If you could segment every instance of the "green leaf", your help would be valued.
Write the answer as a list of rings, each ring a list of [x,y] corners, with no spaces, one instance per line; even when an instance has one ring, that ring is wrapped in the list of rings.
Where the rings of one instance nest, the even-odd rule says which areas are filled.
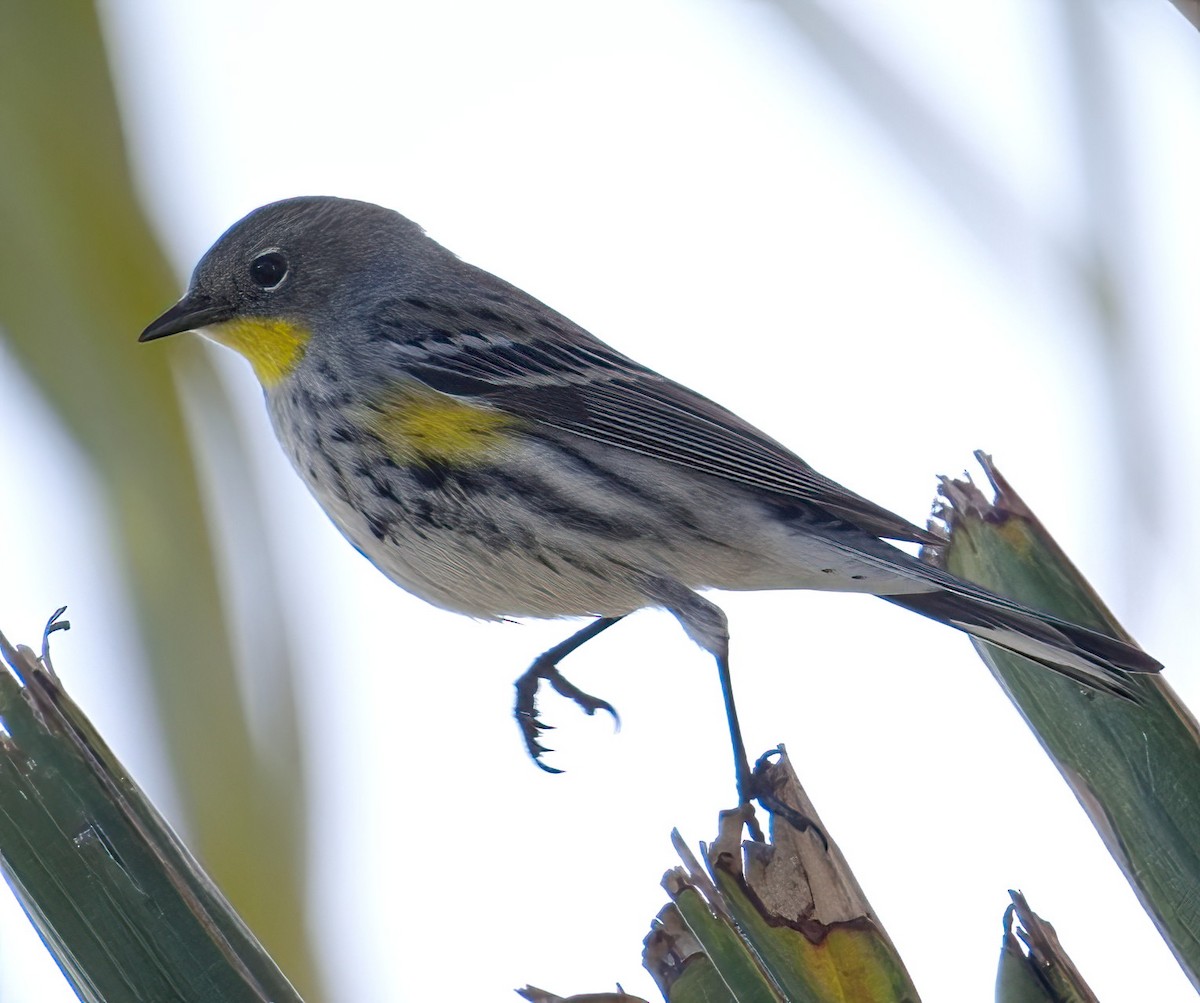
[[[1200,900],[1200,728],[1163,676],[1131,676],[1138,700],[1136,704],[1087,690],[1027,660],[978,641],[975,646],[1068,783],[1194,985],[1200,986],[1200,916],[1191,905]],[[1125,639],[1127,635],[1025,504],[983,455],[977,454],[997,494],[991,502],[970,482],[948,481],[942,486],[946,504],[940,514],[950,526],[950,542],[943,559],[948,570],[1039,609]]]
[[[1021,892],[1009,891],[1013,902],[1005,912],[1003,941],[997,975],[996,992],[997,1003],[1099,1003],[1062,947],[1052,926],[1031,910]]]
[[[0,650],[13,671],[0,670],[0,868],[81,1000],[113,1003],[268,1003],[300,1003],[300,997],[61,687],[28,648],[14,649],[0,634]]]
[[[667,1003],[738,1003],[674,903],[667,903],[656,917],[644,942],[643,964],[655,980]]]
[[[758,783],[772,805],[772,843],[739,841],[746,818],[744,809],[723,813],[718,840],[706,850],[707,874],[677,835],[674,842],[686,865],[669,872],[663,882],[695,942],[738,1002],[787,1000],[791,1003],[916,1003],[918,996],[903,964],[835,844],[826,835],[785,754],[778,762],[764,764],[758,771]],[[694,999],[679,994],[662,962],[672,956],[661,951],[644,954],[644,962],[672,1002]]]

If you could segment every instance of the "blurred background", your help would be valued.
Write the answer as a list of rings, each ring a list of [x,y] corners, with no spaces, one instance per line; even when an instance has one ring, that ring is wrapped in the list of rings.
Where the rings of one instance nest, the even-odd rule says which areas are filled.
[[[572,624],[479,624],[430,608],[392,586],[344,543],[291,472],[270,433],[256,382],[242,360],[191,337],[139,347],[137,332],[181,293],[194,262],[225,228],[258,204],[297,194],[337,194],[394,206],[460,255],[520,285],[627,353],[739,411],[834,478],[917,522],[926,518],[939,474],[957,474],[984,447],[1193,707],[1200,699],[1188,626],[1200,599],[1200,539],[1193,513],[1200,445],[1194,240],[1200,203],[1200,38],[1168,0],[1016,0],[973,6],[942,0],[650,0],[320,4],[63,0],[56,4],[0,3],[0,567],[0,630],[28,644],[64,602],[74,629],[54,637],[55,664],[65,683],[309,1000],[505,999],[528,981],[564,995],[613,987],[654,997],[638,959],[677,825],[692,844],[715,835],[716,812],[735,800],[714,666],[664,613],[641,612],[570,658],[565,673],[621,710],[623,731],[544,695],[558,777],[531,766],[510,716],[513,679]],[[1071,796],[963,637],[865,596],[724,594],[743,724],[752,751],[782,742],[928,1002],[990,996],[1008,887],[1023,889],[1103,999],[1186,1000],[1194,995]],[[0,892],[0,1001],[74,998],[8,892]]]

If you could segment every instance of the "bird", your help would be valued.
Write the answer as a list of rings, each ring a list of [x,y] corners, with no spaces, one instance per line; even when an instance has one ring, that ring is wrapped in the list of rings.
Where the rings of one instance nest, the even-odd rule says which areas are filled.
[[[717,664],[730,730],[739,800],[750,802],[755,788],[733,698],[727,617],[704,591],[816,590],[869,593],[1037,662],[1085,687],[1132,699],[1128,673],[1157,672],[1162,664],[1133,645],[1006,598],[935,567],[896,544],[937,545],[945,540],[820,474],[788,448],[731,411],[621,353],[521,289],[458,258],[399,212],[363,201],[306,195],[261,206],[230,227],[198,261],[183,297],[143,330],[140,342],[194,330],[246,357],[261,384],[273,430],[300,478],[345,538],[393,583],[436,606],[480,619],[589,617],[589,623],[536,660],[518,682],[517,715],[529,754],[546,770],[534,697],[543,679],[591,713],[612,705],[575,687],[558,671],[559,660],[636,609],[668,610]]]

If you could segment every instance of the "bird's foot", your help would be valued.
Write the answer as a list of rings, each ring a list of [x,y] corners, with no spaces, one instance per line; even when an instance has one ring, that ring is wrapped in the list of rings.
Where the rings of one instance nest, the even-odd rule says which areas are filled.
[[[562,675],[555,662],[544,656],[535,661],[531,667],[517,680],[515,686],[517,694],[514,709],[514,715],[521,730],[527,751],[537,766],[548,773],[561,773],[562,770],[549,766],[541,758],[543,754],[552,750],[542,744],[540,740],[542,733],[554,728],[538,719],[536,703],[537,691],[541,681],[546,680],[557,693],[575,702],[590,717],[600,709],[611,715],[618,731],[620,727],[620,718],[614,707],[608,701],[585,692]]]
[[[798,832],[811,831],[822,843],[827,852],[829,848],[829,841],[822,829],[815,821],[776,797],[770,784],[766,782],[766,771],[774,758],[783,755],[782,746],[768,751],[758,758],[753,769],[750,796],[771,815],[782,819]]]

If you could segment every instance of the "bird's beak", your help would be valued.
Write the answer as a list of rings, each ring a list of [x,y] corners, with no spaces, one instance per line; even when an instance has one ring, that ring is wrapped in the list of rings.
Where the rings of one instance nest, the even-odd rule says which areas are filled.
[[[195,292],[189,292],[178,302],[149,325],[139,336],[139,342],[146,342],[171,335],[197,329],[231,319],[233,311],[230,307],[214,303],[206,297]]]

